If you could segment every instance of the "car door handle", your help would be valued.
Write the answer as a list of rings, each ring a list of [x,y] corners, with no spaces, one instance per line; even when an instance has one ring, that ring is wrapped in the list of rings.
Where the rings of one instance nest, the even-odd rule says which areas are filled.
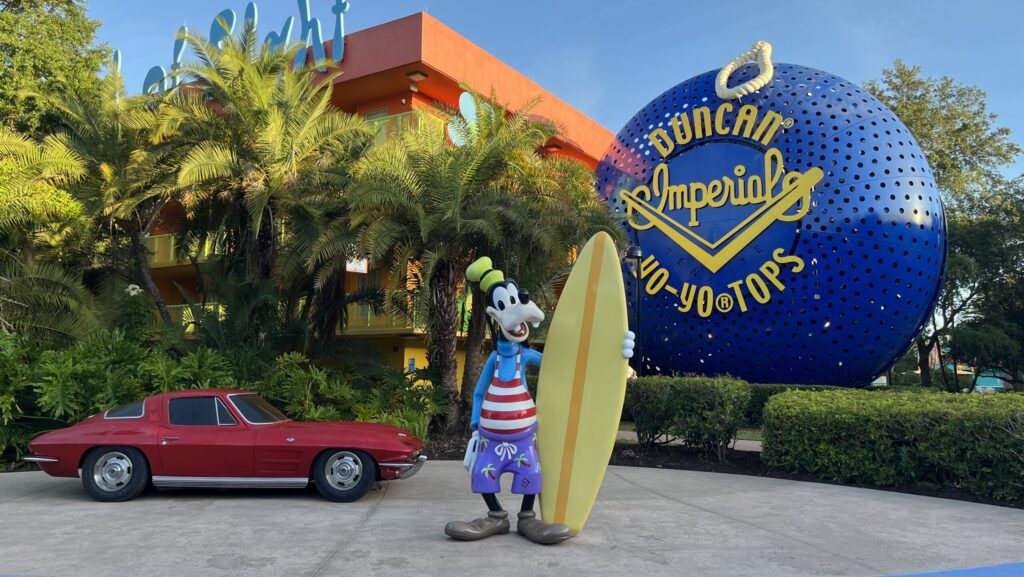
[[[161,438],[161,445],[167,445],[169,441],[175,441],[179,440],[179,437],[171,436],[165,436]]]

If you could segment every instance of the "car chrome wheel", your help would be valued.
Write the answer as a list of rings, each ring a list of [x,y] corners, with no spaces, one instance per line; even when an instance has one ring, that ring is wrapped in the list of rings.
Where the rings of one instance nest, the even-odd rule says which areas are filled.
[[[93,468],[92,474],[96,487],[107,492],[115,492],[121,490],[131,481],[134,467],[130,458],[122,452],[110,452],[102,455],[96,462]]]
[[[327,460],[324,471],[326,479],[333,488],[340,491],[349,490],[358,485],[364,474],[362,460],[354,453],[347,451],[341,451],[334,454]]]

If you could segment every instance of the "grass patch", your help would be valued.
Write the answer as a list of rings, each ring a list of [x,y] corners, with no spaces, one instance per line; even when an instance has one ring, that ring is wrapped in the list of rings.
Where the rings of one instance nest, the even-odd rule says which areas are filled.
[[[745,428],[737,430],[736,436],[737,440],[752,441],[762,441],[762,429],[758,428]]]

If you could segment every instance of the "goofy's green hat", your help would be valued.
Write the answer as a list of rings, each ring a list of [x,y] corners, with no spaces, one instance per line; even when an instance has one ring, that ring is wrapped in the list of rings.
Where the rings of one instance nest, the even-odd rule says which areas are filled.
[[[480,257],[469,266],[466,272],[467,280],[474,283],[479,283],[480,288],[484,293],[488,293],[490,288],[504,281],[505,277],[503,272],[493,268],[492,260],[488,257]]]

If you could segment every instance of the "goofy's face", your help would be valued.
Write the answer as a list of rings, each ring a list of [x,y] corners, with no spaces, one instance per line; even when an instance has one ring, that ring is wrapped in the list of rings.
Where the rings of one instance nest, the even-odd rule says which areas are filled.
[[[487,314],[496,321],[504,338],[512,342],[522,342],[526,340],[529,334],[529,326],[537,327],[545,318],[544,313],[529,298],[528,292],[518,288],[514,280],[509,279],[494,287],[489,294],[489,305],[486,310]]]

